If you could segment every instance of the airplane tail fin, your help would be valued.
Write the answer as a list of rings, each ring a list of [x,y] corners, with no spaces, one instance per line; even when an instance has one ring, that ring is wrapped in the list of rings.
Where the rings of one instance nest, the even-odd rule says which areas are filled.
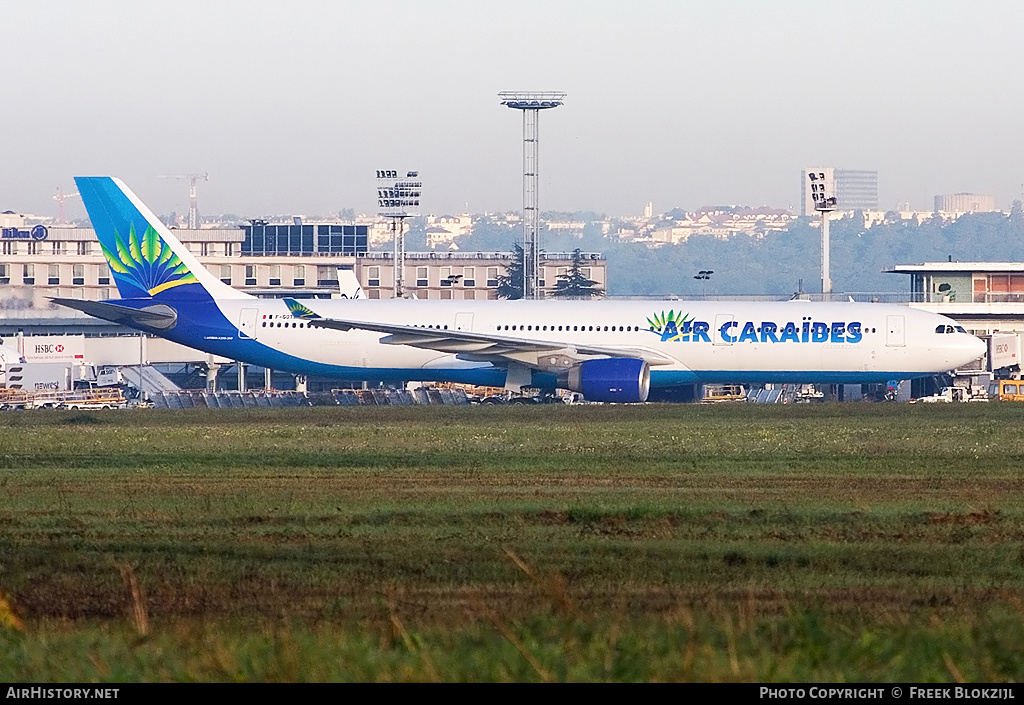
[[[249,294],[233,289],[209,273],[191,253],[128,187],[118,179],[110,177],[75,177],[75,181],[120,294],[122,298],[146,298],[176,300],[207,300],[211,298],[250,298]]]
[[[363,292],[352,267],[343,265],[338,267],[337,274],[338,272],[339,290],[340,298],[351,299],[365,298]]]

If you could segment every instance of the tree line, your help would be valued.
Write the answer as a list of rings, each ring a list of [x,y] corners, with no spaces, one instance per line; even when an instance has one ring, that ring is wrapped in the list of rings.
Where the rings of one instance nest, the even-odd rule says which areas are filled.
[[[581,236],[541,232],[541,247],[548,252],[600,252],[607,258],[608,295],[788,295],[798,291],[820,292],[820,229],[807,218],[797,218],[785,231],[769,232],[762,240],[739,234],[725,240],[698,234],[676,245],[653,246],[642,242],[622,242],[601,232],[600,216],[588,213],[568,215],[579,221],[582,215],[590,216]],[[1010,213],[970,213],[948,223],[936,217],[922,223],[891,218],[885,223],[866,228],[860,215],[833,220],[830,225],[831,276],[835,292],[882,292],[905,293],[910,290],[908,277],[884,272],[896,265],[944,261],[1024,261],[1024,212],[1017,201]],[[461,252],[512,251],[521,241],[522,227],[482,221],[456,242]],[[418,246],[414,229],[407,238],[407,250],[425,249],[425,235]],[[701,270],[714,270],[712,278],[706,281],[693,278]],[[576,286],[582,284],[577,279],[571,295],[584,295]]]

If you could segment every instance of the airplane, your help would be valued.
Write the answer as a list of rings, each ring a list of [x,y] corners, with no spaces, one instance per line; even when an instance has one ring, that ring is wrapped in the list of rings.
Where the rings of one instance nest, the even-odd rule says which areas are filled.
[[[3,344],[3,340],[0,338],[0,371],[4,371],[7,364],[25,364],[26,361],[24,357],[16,348]]]
[[[230,287],[208,272],[126,185],[114,177],[77,177],[75,181],[122,298],[101,301],[55,298],[56,303],[206,352],[278,371],[348,380],[453,382],[510,388],[569,389],[597,402],[644,402],[652,388],[708,383],[876,383],[934,375],[968,364],[985,353],[986,345],[947,317],[903,306],[871,303],[788,301],[778,302],[607,300],[483,300],[261,299]]]

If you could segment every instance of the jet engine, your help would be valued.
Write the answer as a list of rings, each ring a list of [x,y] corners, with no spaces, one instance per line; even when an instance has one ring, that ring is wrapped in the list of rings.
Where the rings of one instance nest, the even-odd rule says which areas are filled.
[[[647,362],[641,359],[629,358],[605,358],[586,361],[572,367],[558,377],[559,386],[582,394],[588,401],[634,403],[647,401],[650,384],[650,370]]]

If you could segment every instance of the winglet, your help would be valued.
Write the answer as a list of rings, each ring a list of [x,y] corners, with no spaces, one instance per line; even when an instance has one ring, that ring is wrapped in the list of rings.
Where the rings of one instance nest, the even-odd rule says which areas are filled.
[[[295,318],[306,319],[318,319],[322,317],[309,308],[295,299],[285,298],[285,302],[289,310]]]

